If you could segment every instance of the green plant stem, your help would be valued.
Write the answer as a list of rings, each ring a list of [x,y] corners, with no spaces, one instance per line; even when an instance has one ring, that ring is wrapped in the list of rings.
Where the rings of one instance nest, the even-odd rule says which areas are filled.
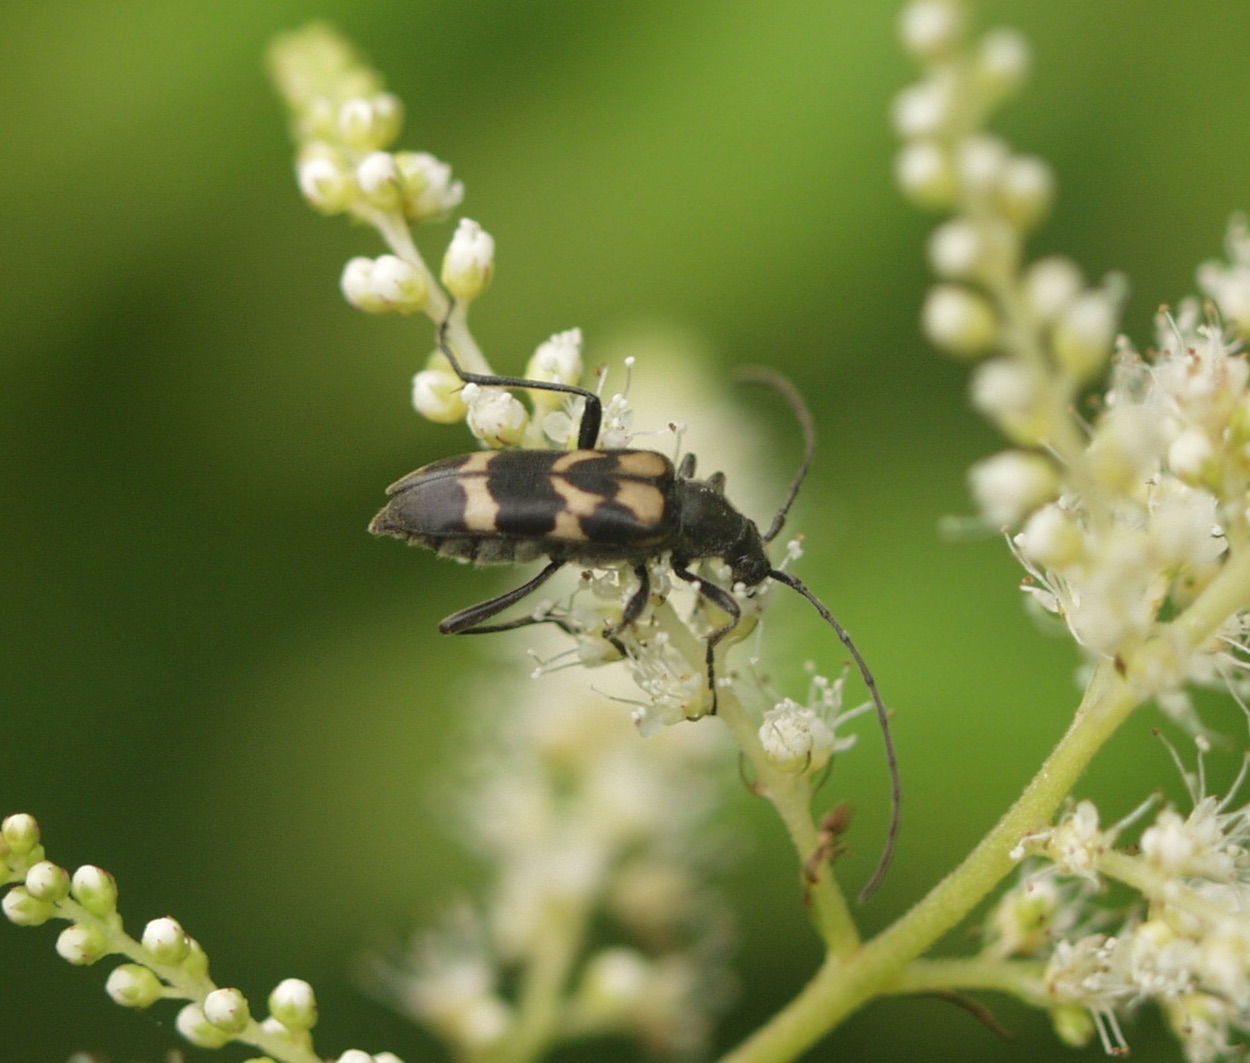
[[[885,991],[897,995],[904,994],[976,990],[1000,992],[1014,996],[1036,1006],[1042,1006],[1046,1003],[1042,983],[1046,964],[1036,960],[1002,959],[979,957],[936,959],[917,959],[907,966],[898,982]]]
[[[757,723],[731,690],[722,690],[719,699],[719,715],[731,732],[751,766],[757,791],[771,803],[784,824],[798,855],[813,921],[830,955],[847,956],[860,945],[859,935],[845,897],[839,887],[828,859],[812,860],[822,845],[819,831],[812,818],[810,777],[807,773],[785,772],[776,767],[767,757],[759,740]]]
[[[903,984],[905,968],[964,917],[1016,864],[1010,853],[1028,833],[1044,828],[1089,762],[1139,701],[1109,661],[1099,666],[1071,726],[1022,795],[964,861],[907,914],[850,956],[829,955],[808,985],[776,1016],[723,1058],[723,1063],[774,1063],[795,1058],[875,995],[895,991]]]
[[[778,1063],[795,1058],[875,995],[902,991],[908,980],[908,966],[967,915],[1016,865],[1011,853],[1029,833],[1045,828],[1093,757],[1146,695],[1123,677],[1152,674],[1152,655],[1167,663],[1209,644],[1229,617],[1246,607],[1250,592],[1250,551],[1234,554],[1192,604],[1124,663],[1105,660],[1098,665],[1071,726],[1020,797],[964,861],[903,917],[848,957],[831,953],[805,988],[776,1016],[723,1058],[722,1063]],[[1130,869],[1117,866],[1125,876]]]
[[[550,903],[545,932],[539,934],[522,976],[518,994],[515,1026],[503,1043],[482,1057],[490,1063],[530,1063],[545,1056],[558,1036],[563,1014],[564,994],[574,966],[581,952],[589,913],[587,903]]]

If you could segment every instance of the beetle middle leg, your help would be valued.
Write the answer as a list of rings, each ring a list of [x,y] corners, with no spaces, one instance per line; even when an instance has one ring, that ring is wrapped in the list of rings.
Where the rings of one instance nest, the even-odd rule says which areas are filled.
[[[730,618],[728,622],[710,634],[705,643],[707,676],[712,698],[712,705],[709,714],[716,715],[718,706],[718,696],[715,675],[715,650],[720,641],[736,628],[741,618],[741,610],[737,601],[730,592],[710,581],[691,572],[683,566],[674,565],[671,570],[679,579],[698,586],[700,594],[708,599]]]

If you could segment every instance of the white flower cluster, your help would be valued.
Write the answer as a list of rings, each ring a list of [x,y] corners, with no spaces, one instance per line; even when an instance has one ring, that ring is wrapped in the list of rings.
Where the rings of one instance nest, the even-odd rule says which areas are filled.
[[[1193,806],[1187,816],[1168,806],[1158,810],[1133,847],[1116,846],[1131,821],[1158,804],[1152,798],[1127,820],[1103,830],[1093,803],[1084,800],[1068,811],[1054,828],[1028,837],[1014,854],[1041,857],[1045,866],[1030,865],[1020,884],[999,901],[987,919],[987,954],[1000,958],[1025,957],[1044,961],[1039,1000],[1050,1009],[1058,1031],[1070,1043],[1083,1044],[1097,1034],[1108,1053],[1119,1054],[1128,1050],[1120,1021],[1145,1002],[1160,1006],[1191,1063],[1208,1063],[1246,1050],[1236,1039],[1250,1031],[1250,807],[1232,804],[1247,774],[1245,765],[1224,801],[1204,793],[1205,776],[1186,776]],[[1130,886],[1143,900],[1129,909],[1107,900],[1105,886],[1110,879]]]
[[[1122,341],[1101,412],[1089,430],[1084,450],[1056,469],[1056,494],[1028,514],[1012,543],[1032,578],[1026,588],[1043,608],[1062,617],[1076,639],[1090,654],[1124,660],[1137,690],[1186,720],[1190,707],[1183,688],[1188,681],[1239,683],[1244,662],[1247,592],[1216,620],[1215,637],[1192,639],[1175,619],[1207,589],[1247,538],[1250,477],[1250,371],[1239,344],[1214,322],[1201,323],[1196,303],[1190,301],[1174,316],[1161,313],[1154,354],[1147,360]],[[1135,653],[1153,639],[1158,642],[1150,653]]]
[[[1204,319],[1192,300],[1175,315],[1161,314],[1153,352],[1143,357],[1117,335],[1125,285],[1118,277],[1091,288],[1073,263],[1057,256],[1026,264],[1022,241],[1048,208],[1053,183],[1043,162],[1018,155],[981,128],[988,113],[1021,83],[1027,68],[1027,46],[1011,31],[999,30],[969,41],[961,0],[915,0],[903,10],[902,38],[926,74],[898,98],[894,120],[903,142],[896,171],[903,188],[917,204],[954,213],[932,234],[930,260],[940,279],[922,311],[925,330],[938,346],[955,356],[980,359],[971,381],[972,403],[1002,430],[1014,447],[973,465],[968,479],[984,524],[1013,532],[1012,544],[1028,575],[1025,587],[1035,605],[1060,617],[1090,658],[1118,661],[1141,697],[1151,697],[1194,727],[1184,686],[1191,681],[1229,683],[1243,672],[1250,580],[1228,577],[1247,586],[1189,624],[1177,620],[1250,540],[1250,371],[1237,336],[1222,324],[1241,325],[1250,306],[1250,239],[1242,222],[1230,234],[1230,264],[1203,266],[1198,281],[1216,310]],[[1086,391],[1111,366],[1110,386],[1087,422],[1077,414]]]
[[[272,1063],[311,1063],[322,1058],[314,1052],[312,1030],[319,1017],[313,988],[304,980],[285,978],[268,995],[269,1014],[262,1019],[253,1018],[246,996],[236,988],[220,987],[209,977],[208,957],[198,942],[171,916],[149,920],[137,941],[126,932],[117,908],[118,886],[106,870],[86,864],[71,873],[46,859],[37,822],[28,814],[14,814],[0,822],[0,887],[9,886],[0,905],[8,920],[19,926],[38,926],[53,919],[71,922],[57,937],[56,950],[63,959],[77,966],[90,966],[108,955],[122,955],[129,961],[114,967],[104,987],[116,1005],[143,1010],[165,999],[185,1001],[174,1022],[181,1037],[197,1047],[218,1048],[234,1042],[261,1048]],[[338,1057],[341,1063],[403,1063],[391,1052],[374,1055],[351,1049]]]
[[[585,691],[581,679],[552,675],[525,697],[500,708],[491,751],[484,756],[462,818],[462,837],[494,870],[489,892],[474,909],[458,908],[440,930],[419,936],[408,955],[376,961],[374,971],[379,992],[440,1035],[465,1058],[508,1042],[545,1015],[540,1043],[549,1045],[568,1037],[631,1035],[663,1054],[690,1052],[705,1043],[713,1014],[727,1003],[729,930],[723,902],[706,884],[707,865],[719,856],[707,830],[719,787],[713,765],[725,762],[724,734],[719,728],[686,726],[642,743],[622,716]],[[585,951],[590,923],[613,926],[617,940]],[[542,1000],[511,987],[543,985]]]

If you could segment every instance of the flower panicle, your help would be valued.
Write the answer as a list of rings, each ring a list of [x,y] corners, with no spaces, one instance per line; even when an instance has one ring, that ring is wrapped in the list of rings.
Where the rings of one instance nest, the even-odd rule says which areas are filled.
[[[561,672],[501,707],[474,770],[479,779],[460,803],[457,836],[490,863],[490,880],[479,901],[455,905],[439,925],[368,963],[368,977],[376,993],[433,1031],[459,1056],[488,1058],[529,1042],[537,1055],[569,1039],[627,1035],[666,1055],[684,1055],[705,1047],[713,1019],[729,1000],[728,950],[732,937],[726,904],[705,881],[718,852],[708,833],[722,783],[710,768],[725,752],[720,731],[692,727],[671,729],[642,744],[621,715],[588,695],[579,681]],[[542,985],[540,997],[520,990],[525,985]],[[586,943],[589,926],[600,927],[593,945]]]
[[[272,1063],[320,1063],[321,1057],[314,1052],[311,1032],[319,1017],[313,988],[302,979],[286,978],[269,993],[267,1016],[255,1019],[244,995],[236,988],[219,986],[209,976],[207,954],[172,916],[150,920],[137,938],[127,933],[117,906],[119,893],[116,881],[106,870],[85,864],[71,873],[46,859],[34,816],[14,813],[0,822],[0,888],[8,887],[0,904],[5,916],[17,926],[36,926],[53,920],[70,923],[57,937],[56,950],[65,961],[87,967],[112,954],[126,959],[109,973],[104,988],[117,1005],[144,1010],[163,1000],[184,1001],[174,1021],[178,1032],[193,1046],[216,1048],[234,1042],[260,1048]],[[338,1057],[364,1063],[403,1063],[391,1053],[372,1055],[354,1050]]]
[[[1094,803],[1082,800],[1068,807],[1054,827],[1028,835],[1012,855],[1024,862],[1019,882],[1001,897],[986,918],[986,958],[1024,957],[1045,962],[1040,1001],[1050,1009],[1057,1031],[1068,1043],[1083,1044],[1098,1036],[1106,1050],[1116,1055],[1128,1050],[1122,1022],[1148,1002],[1160,1008],[1189,1059],[1211,1061],[1245,1051],[1244,1037],[1250,1030],[1250,808],[1239,795],[1247,778],[1245,763],[1222,799],[1206,792],[1204,759],[1207,742],[1198,738],[1198,770],[1187,772],[1172,750],[1190,794],[1188,815],[1152,796],[1121,821],[1103,829]],[[1136,892],[1137,901],[1127,906],[1104,888],[1113,881]],[[1137,825],[1136,841],[1120,842]]]
[[[1022,83],[1028,64],[1027,45],[1009,30],[972,36],[962,0],[912,0],[902,14],[902,40],[923,68],[922,79],[898,96],[894,121],[902,142],[896,170],[903,191],[923,207],[950,213],[932,234],[928,253],[938,281],[923,305],[922,324],[931,341],[948,354],[973,361],[971,403],[1003,432],[1012,448],[976,463],[968,473],[971,491],[984,525],[1005,531],[1026,572],[1024,589],[1032,605],[1059,618],[1089,659],[1117,661],[1136,691],[1193,731],[1201,731],[1184,688],[1194,682],[1244,687],[1250,580],[1240,569],[1250,563],[1250,373],[1242,343],[1250,302],[1250,231],[1241,217],[1229,226],[1227,263],[1206,263],[1197,274],[1206,309],[1193,297],[1172,313],[1161,310],[1152,349],[1143,355],[1119,331],[1127,284],[1119,275],[1090,286],[1072,261],[1054,256],[1028,261],[1024,241],[1048,211],[1054,183],[1043,161],[1018,154],[984,128],[990,114]],[[1186,612],[1207,590],[1223,604],[1219,616]]]

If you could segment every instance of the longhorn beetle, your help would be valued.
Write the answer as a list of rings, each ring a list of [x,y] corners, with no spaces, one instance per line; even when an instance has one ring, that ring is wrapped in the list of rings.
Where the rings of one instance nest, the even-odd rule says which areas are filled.
[[[804,433],[806,454],[766,534],[725,499],[723,473],[696,480],[694,454],[686,455],[677,468],[661,453],[645,450],[596,448],[602,420],[602,402],[597,394],[575,385],[466,372],[445,338],[450,313],[438,328],[438,346],[459,378],[467,384],[552,391],[584,399],[576,450],[521,449],[477,452],[436,461],[405,476],[386,489],[390,500],[368,527],[374,535],[390,535],[450,557],[485,564],[531,561],[546,556],[548,564],[520,587],[447,616],[438,626],[443,634],[481,634],[508,630],[556,619],[541,613],[496,623],[487,622],[543,585],[567,563],[595,566],[616,563],[631,565],[639,585],[624,607],[620,621],[602,634],[622,650],[616,636],[639,619],[650,597],[649,561],[668,553],[672,572],[729,617],[705,639],[705,661],[714,714],[717,707],[715,647],[739,625],[740,605],[729,591],[689,569],[692,562],[719,557],[729,568],[733,583],[753,587],[771,578],[794,589],[812,604],[850,652],[872,697],[883,734],[892,787],[892,813],[885,849],[874,875],[860,896],[865,900],[878,886],[890,861],[899,824],[901,789],[887,712],[871,672],[848,633],[798,577],[772,566],[764,548],[779,534],[811,464],[815,443],[813,420],[799,393],[787,379],[769,371],[755,370],[743,379],[775,388],[792,407]]]

